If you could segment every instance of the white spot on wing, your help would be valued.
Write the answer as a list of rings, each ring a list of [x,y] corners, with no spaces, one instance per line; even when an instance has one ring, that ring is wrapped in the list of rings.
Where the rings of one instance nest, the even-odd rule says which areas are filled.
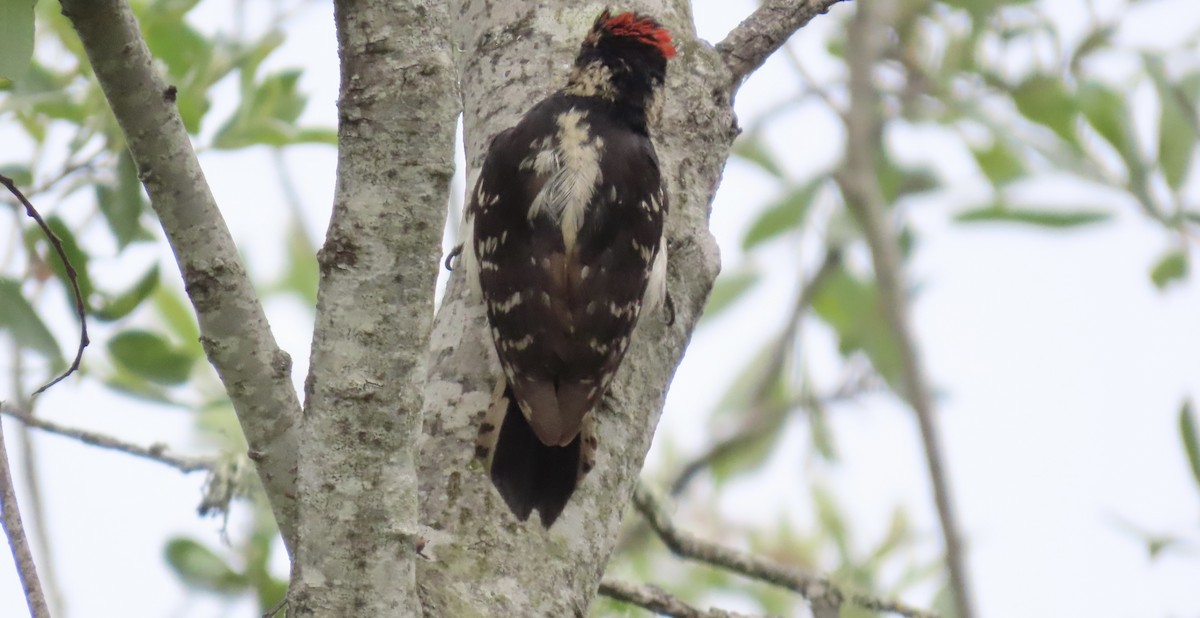
[[[658,250],[652,266],[647,286],[643,296],[642,306],[649,312],[661,307],[666,297],[667,253],[667,245],[665,233],[658,243]]]
[[[493,302],[489,302],[489,306],[494,313],[507,313],[521,303],[521,296],[520,292],[515,292],[507,299],[503,301]]]

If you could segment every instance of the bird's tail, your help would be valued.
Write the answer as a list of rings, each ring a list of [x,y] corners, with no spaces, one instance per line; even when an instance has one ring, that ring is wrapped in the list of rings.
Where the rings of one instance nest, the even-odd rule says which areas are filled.
[[[505,383],[494,399],[480,428],[475,454],[488,462],[491,480],[513,514],[521,521],[527,520],[533,509],[538,510],[543,527],[549,528],[559,516],[582,478],[592,467],[595,439],[591,435],[590,424],[566,446],[549,446],[541,442],[524,416],[510,387]]]

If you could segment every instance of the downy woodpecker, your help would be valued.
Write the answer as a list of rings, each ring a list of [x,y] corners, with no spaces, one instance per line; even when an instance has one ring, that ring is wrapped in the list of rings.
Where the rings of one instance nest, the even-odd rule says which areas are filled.
[[[669,203],[648,127],[657,122],[667,61],[676,54],[668,31],[655,20],[642,14],[603,11],[585,37],[565,86],[533,106],[515,126],[498,134],[490,144],[467,206],[462,260],[468,280],[485,305],[492,338],[504,373],[479,432],[475,455],[488,461],[491,479],[512,512],[523,522],[535,508],[548,529],[560,514],[578,484],[594,465],[597,444],[591,412],[605,393],[624,356],[640,314],[660,306],[666,295],[666,245],[663,233]]]

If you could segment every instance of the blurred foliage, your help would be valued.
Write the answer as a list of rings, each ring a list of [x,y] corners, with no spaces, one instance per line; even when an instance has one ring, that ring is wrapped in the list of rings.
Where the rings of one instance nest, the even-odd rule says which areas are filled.
[[[6,132],[0,172],[14,179],[61,240],[81,287],[92,339],[80,374],[121,394],[192,412],[201,442],[213,452],[243,456],[246,446],[225,391],[204,357],[194,316],[177,279],[177,268],[146,245],[164,243],[134,163],[73,30],[56,2],[0,0],[0,129]],[[266,71],[264,65],[284,42],[283,29],[304,0],[281,0],[270,4],[276,15],[262,31],[247,33],[243,23],[230,24],[230,31],[204,32],[190,17],[200,0],[132,0],[133,8],[158,67],[177,92],[176,104],[198,152],[252,148],[282,149],[299,144],[336,145],[336,133],[331,127],[307,127],[298,122],[308,102],[300,88],[301,69]],[[14,354],[33,361],[12,364],[27,369],[13,381],[26,391],[66,367],[62,349],[73,347],[78,326],[48,320],[55,307],[74,307],[66,269],[41,233],[19,208],[6,208],[18,233],[0,241],[0,333]],[[257,480],[237,477],[229,491],[242,499],[233,506],[249,520],[248,529],[231,531],[225,544],[210,547],[193,538],[167,540],[163,559],[189,589],[231,600],[254,597],[262,613],[278,604],[286,589],[286,576],[269,570],[272,549],[278,541],[273,517],[259,494]],[[287,233],[288,268],[278,282],[263,286],[265,296],[295,295],[313,306],[317,280],[314,246],[304,233],[296,208],[279,230]],[[235,103],[222,118],[213,113],[215,90],[223,83],[234,84]],[[16,206],[6,194],[0,201]]]
[[[34,0],[0,0],[0,81],[10,81],[22,77],[28,69],[34,46]]]
[[[1153,49],[1122,44],[1121,28],[1144,7],[1134,1],[1101,13],[1086,2],[1090,22],[1065,26],[1050,18],[1049,0],[897,0],[882,10],[891,31],[874,79],[881,100],[882,147],[874,156],[879,190],[893,209],[906,259],[921,240],[906,218],[912,209],[935,210],[956,226],[1008,225],[1057,234],[1078,233],[1132,213],[1163,229],[1163,254],[1146,268],[1149,284],[1161,289],[1187,281],[1200,227],[1195,154],[1199,134],[1200,63],[1195,62],[1197,31],[1184,47]],[[828,572],[849,588],[886,595],[941,589],[927,605],[953,617],[936,539],[913,534],[903,506],[896,507],[891,531],[874,548],[856,543],[849,518],[825,477],[837,464],[836,433],[827,420],[840,404],[884,387],[898,395],[901,358],[881,308],[863,237],[847,213],[836,180],[844,160],[801,167],[772,135],[779,133],[791,112],[822,107],[825,118],[842,119],[850,96],[845,65],[850,7],[838,4],[824,33],[827,58],[817,59],[786,47],[777,55],[791,66],[801,92],[747,121],[733,151],[734,159],[756,170],[774,190],[743,233],[740,259],[718,278],[701,328],[722,328],[722,319],[777,283],[759,263],[776,265],[791,259],[800,273],[796,305],[777,338],[765,343],[744,368],[731,367],[732,385],[708,415],[712,443],[693,454],[668,445],[662,466],[645,474],[670,488],[680,502],[680,525],[718,542],[737,543],[799,568]],[[741,611],[789,616],[804,615],[801,600],[706,567],[679,563],[632,517],[610,571],[657,585],[703,608],[738,597]],[[793,465],[804,465],[808,486],[784,489],[804,495],[813,510],[810,529],[797,530],[794,518],[753,530],[721,518],[715,501],[740,482],[750,482],[778,452],[785,430],[798,425],[808,429],[810,450],[785,455]],[[916,133],[951,138],[974,166],[977,177],[963,180],[959,171],[931,168],[902,156]],[[804,333],[811,328],[832,334],[844,364],[841,382],[816,381],[810,376]],[[1191,409],[1179,413],[1186,453],[1200,487],[1200,446]],[[1082,198],[1071,203],[1047,200],[1046,182],[1073,182]],[[605,600],[594,614],[640,616],[646,613]],[[1145,536],[1154,555],[1178,539],[1159,534]],[[832,77],[815,79],[811,66],[837,65]],[[819,265],[812,259],[834,250],[847,258]],[[964,199],[961,188],[968,179],[985,190]],[[871,615],[846,606],[843,618]]]

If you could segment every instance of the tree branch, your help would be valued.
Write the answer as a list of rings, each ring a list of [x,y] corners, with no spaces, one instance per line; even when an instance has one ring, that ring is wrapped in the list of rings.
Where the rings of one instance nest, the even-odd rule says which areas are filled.
[[[816,616],[820,618],[827,615],[836,617],[843,600],[868,610],[893,613],[911,618],[935,618],[936,614],[897,602],[889,601],[859,593],[843,591],[826,577],[808,573],[696,538],[676,527],[659,498],[644,484],[639,482],[634,493],[634,505],[672,552],[682,557],[701,562],[796,592],[809,601]]]
[[[609,578],[605,578],[600,582],[599,593],[615,600],[638,606],[657,614],[661,614],[676,618],[756,618],[748,615],[717,609],[702,610],[687,604],[676,597],[654,586],[646,585],[639,585]]]
[[[754,12],[730,32],[716,47],[732,77],[733,91],[737,89],[743,80],[763,64],[768,57],[785,44],[788,38],[818,15],[827,13],[833,5],[843,0],[766,0]]]
[[[70,438],[83,443],[103,449],[117,451],[173,467],[185,473],[214,470],[218,461],[212,458],[177,455],[169,453],[166,446],[158,444],[147,447],[124,441],[105,434],[66,426],[40,418],[6,404],[0,402],[0,414],[16,419],[28,426],[50,433]]]
[[[959,618],[973,618],[973,612],[959,525],[955,514],[934,412],[931,393],[911,326],[898,233],[893,229],[887,213],[888,206],[879,186],[876,171],[876,155],[883,147],[882,142],[878,95],[871,78],[876,63],[882,57],[887,35],[882,26],[885,22],[873,11],[882,10],[873,3],[859,3],[853,20],[848,29],[847,59],[849,68],[850,106],[844,118],[847,130],[845,163],[837,178],[848,209],[860,225],[870,248],[883,313],[896,339],[901,359],[903,393],[916,415],[943,535],[950,581]]]
[[[166,83],[153,68],[153,60],[126,1],[61,0],[63,11],[76,29],[97,78],[122,129],[144,185],[176,257],[190,299],[196,312],[206,354],[221,378],[236,411],[289,553],[294,550],[297,440],[295,428],[300,416],[300,404],[291,380],[291,358],[277,346],[256,293],[207,184]]]
[[[51,613],[62,615],[65,605],[55,563],[51,534],[47,522],[42,480],[40,474],[41,462],[37,456],[37,448],[32,437],[32,429],[23,423],[16,435],[21,453],[20,467],[23,474],[27,497],[23,517],[25,521],[32,523],[33,532],[32,539],[35,552],[39,557],[39,576]],[[24,392],[22,381],[25,372],[22,349],[14,346],[12,350],[12,380],[17,408],[32,412],[34,402]],[[5,402],[0,402],[0,410],[5,406]]]
[[[395,615],[399,608],[419,608],[415,577],[419,537],[417,463],[424,381],[447,192],[453,171],[455,125],[460,106],[448,30],[451,17],[443,0],[340,0],[334,3],[341,71],[339,104],[337,184],[329,230],[318,256],[320,279],[299,462],[299,489],[306,499],[298,522],[303,551],[293,563],[288,616]]]
[[[768,431],[776,429],[775,425],[765,422],[761,407],[765,405],[770,391],[782,370],[804,314],[811,305],[816,295],[841,262],[841,250],[832,246],[826,253],[819,268],[802,287],[798,294],[787,322],[778,337],[768,365],[764,370],[750,398],[753,406],[743,417],[747,419],[741,430],[711,445],[709,449],[684,466],[670,485],[670,495],[675,496],[681,494],[690,482],[701,472],[726,455],[745,445],[754,443]]]
[[[34,618],[50,618],[51,614],[44,595],[21,519],[9,466],[9,462],[4,442],[3,423],[0,421],[0,522],[3,526],[24,591],[30,614]],[[0,402],[1,407],[5,402]]]

